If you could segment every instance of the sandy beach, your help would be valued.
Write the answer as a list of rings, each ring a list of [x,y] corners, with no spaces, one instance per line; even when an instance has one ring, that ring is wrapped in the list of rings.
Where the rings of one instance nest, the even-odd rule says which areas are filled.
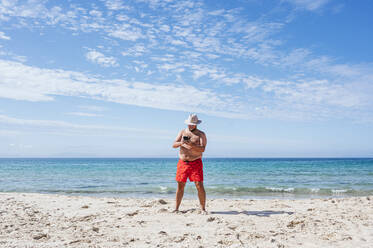
[[[207,201],[208,215],[204,215],[199,212],[197,199],[184,199],[179,213],[173,213],[174,199],[128,199],[124,198],[75,196],[29,193],[0,193],[0,247],[278,247],[373,247],[373,196],[365,197],[291,200],[281,199],[277,200],[251,200],[211,199]]]

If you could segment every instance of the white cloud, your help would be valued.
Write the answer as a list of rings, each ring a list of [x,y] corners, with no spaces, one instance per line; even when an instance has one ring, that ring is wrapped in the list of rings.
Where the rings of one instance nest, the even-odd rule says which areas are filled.
[[[249,57],[260,62],[268,60],[269,48],[264,54],[263,49],[248,50],[243,44],[248,42],[252,44],[264,42],[270,34],[274,33],[282,27],[280,23],[271,23],[251,22],[239,17],[239,11],[225,10],[221,14],[206,11],[202,2],[186,1],[182,2],[162,1],[143,1],[151,6],[163,7],[170,17],[167,23],[172,22],[173,26],[172,30],[162,17],[150,16],[145,11],[137,14],[141,17],[136,19],[129,9],[119,15],[107,15],[96,10],[84,9],[76,6],[66,9],[56,6],[48,8],[40,2],[34,6],[27,6],[31,12],[23,17],[35,18],[37,25],[55,25],[60,24],[62,27],[76,31],[91,32],[103,31],[108,36],[132,42],[142,39],[149,44],[142,44],[147,50],[152,47],[159,48],[160,43],[166,51],[172,50],[177,52],[186,47],[191,52],[199,51],[204,54],[208,53],[211,59],[223,55],[232,55],[237,58],[242,57]],[[6,7],[4,13],[9,16],[19,16],[26,5],[15,3],[10,7]],[[116,10],[123,7],[122,1],[112,1],[106,0],[105,5],[111,10]],[[138,51],[122,51],[124,56],[130,55],[141,56],[145,52]],[[236,33],[242,40],[232,39],[232,32]],[[228,21],[226,15],[233,16],[234,21]],[[94,59],[101,55],[92,53]],[[47,20],[46,22],[38,21],[38,18]],[[168,35],[164,35],[159,30],[163,30]],[[140,18],[148,15],[148,18]],[[33,25],[32,21],[27,24]],[[104,65],[109,66],[110,62]]]
[[[333,83],[326,80],[311,80],[285,81],[261,79],[254,77],[252,77],[245,80],[249,88],[260,88],[265,92],[273,92],[277,98],[290,104],[300,104],[303,106],[313,106],[318,105],[326,110],[332,106],[347,108],[353,108],[365,106],[364,95],[350,89],[351,85],[346,85]]]
[[[23,1],[22,3],[19,1],[0,1],[0,19],[4,19],[7,20],[11,17],[32,18],[36,19],[39,18],[45,20],[47,25],[54,25],[58,23],[66,23],[66,22],[71,24],[72,18],[78,16],[72,11],[63,11],[61,7],[57,6],[53,6],[49,8],[46,7],[46,1],[30,0],[32,1]],[[36,23],[30,22],[24,22],[20,21],[21,26],[32,25]],[[37,25],[40,26],[40,22],[36,22]]]
[[[124,56],[133,56],[138,57],[144,55],[149,50],[142,44],[137,44],[132,47],[127,49],[127,50],[122,52],[121,54]]]
[[[9,146],[10,147],[13,149],[22,150],[26,149],[30,149],[34,147],[32,145],[24,144],[18,144],[10,143]]]
[[[79,128],[100,129],[104,127],[92,125],[86,125],[74,124],[67,122],[63,121],[47,120],[32,120],[22,119],[11,117],[4,115],[0,115],[0,121],[1,123],[17,125],[39,126],[44,127],[49,127],[70,128]]]
[[[219,16],[224,14],[225,12],[225,10],[223,9],[219,9],[221,10],[217,10],[209,12],[208,14],[214,16]]]
[[[163,25],[160,27],[160,31],[161,30],[165,32],[169,32],[170,30],[170,26],[168,25]]]
[[[89,14],[92,16],[101,17],[102,16],[102,12],[97,10],[93,10],[89,11]]]
[[[100,65],[104,67],[115,67],[119,66],[116,59],[114,57],[106,56],[103,54],[95,50],[92,50],[86,53],[86,58],[87,60]]]
[[[203,70],[195,70],[193,73],[193,79],[195,79],[195,80],[209,73],[207,72],[209,71]]]
[[[223,82],[228,85],[236,84],[242,82],[242,77],[240,76],[235,76],[233,77],[226,77],[222,79]]]
[[[164,8],[168,5],[167,4],[174,2],[174,0],[135,0],[138,2],[144,2],[148,4],[150,8],[156,9],[157,8]],[[186,2],[188,2],[187,0]]]
[[[54,99],[52,95],[76,96],[89,97],[95,99],[139,106],[162,109],[206,113],[220,113],[220,115],[231,112],[235,113],[233,98],[223,94],[217,94],[210,90],[204,89],[198,89],[189,85],[177,85],[173,84],[161,85],[138,82],[128,82],[124,80],[105,80],[96,78],[82,73],[70,71],[47,69],[43,69],[36,67],[27,66],[17,62],[0,60],[0,73],[2,76],[0,79],[0,97],[20,100],[33,101],[50,101]],[[188,95],[193,96],[193,102],[188,98],[180,98],[181,95]]]
[[[331,1],[329,0],[284,0],[291,3],[295,5],[296,7],[304,9],[311,11],[314,11],[319,9]]]
[[[72,115],[86,117],[99,117],[104,115],[94,113],[78,112],[71,112],[66,114]]]
[[[27,61],[27,57],[25,56],[11,55],[12,59],[17,60],[15,61],[23,62],[23,63]]]
[[[109,32],[109,35],[123,40],[134,41],[144,37],[140,28],[132,26],[128,24],[123,24],[117,26]]]
[[[0,130],[0,137],[13,137],[17,135],[21,134],[21,132],[13,130],[1,129]]]
[[[27,57],[25,56],[21,56],[16,54],[12,52],[7,49],[3,49],[3,47],[4,46],[0,45],[0,56],[5,56],[9,57],[14,60],[22,62],[26,62],[27,61]]]
[[[134,70],[145,73],[145,68],[152,82],[169,82],[176,77],[181,82],[191,81],[191,86],[173,83],[159,84],[134,83],[123,80],[107,80],[77,72],[58,70],[49,70],[1,60],[0,97],[33,101],[52,101],[55,95],[83,96],[102,100],[164,109],[183,110],[196,109],[216,115],[235,116],[246,118],[257,114],[269,116],[290,115],[293,108],[299,108],[294,113],[300,114],[309,111],[338,111],[332,108],[354,108],[373,103],[367,97],[372,91],[369,85],[373,80],[372,65],[354,65],[346,63],[336,63],[332,57],[314,55],[310,49],[282,47],[283,41],[275,39],[277,32],[282,30],[286,22],[274,21],[267,18],[251,19],[247,17],[242,9],[226,10],[214,10],[206,7],[202,1],[170,1],[142,0],[152,8],[162,8],[163,16],[152,15],[147,8],[130,8],[118,0],[102,0],[108,8],[102,8],[99,13],[95,7],[85,9],[78,6],[72,7],[47,7],[42,1],[32,6],[15,1],[1,1],[0,14],[7,17],[19,16],[19,26],[28,25],[32,27],[41,27],[47,25],[55,25],[78,32],[96,32],[106,40],[112,47],[104,53],[89,49],[85,58],[102,66],[118,66],[117,58],[110,56],[110,52],[122,51],[123,56],[143,57],[137,61],[126,58],[131,64],[126,67],[132,70],[127,75],[131,74]],[[282,75],[291,74],[291,76],[274,80],[248,74],[244,68],[238,68],[243,63],[255,63],[266,66],[265,70],[278,69]],[[319,10],[330,1],[324,0],[282,0],[294,4],[297,8],[313,11]],[[196,103],[181,102],[174,106],[175,95],[181,93],[196,94]],[[219,90],[240,91],[240,97],[227,101],[223,94],[218,94]],[[250,92],[258,93],[258,107],[247,103],[251,100]],[[280,110],[276,106],[287,108],[288,112]],[[314,110],[310,109],[313,104],[319,105]],[[214,90],[203,89],[199,84]],[[236,87],[226,87],[234,83]],[[179,76],[182,71],[186,76]]]
[[[182,63],[177,62],[179,63],[166,63],[159,66],[159,69],[163,70],[168,71],[172,70],[173,71],[179,70],[180,72],[180,69],[185,69],[183,68],[189,65]]]
[[[56,120],[49,120],[27,119],[17,118],[4,115],[0,115],[0,122],[6,125],[24,127],[42,128],[40,129],[31,129],[35,132],[48,133],[53,133],[55,130],[58,135],[71,133],[78,134],[92,134],[99,135],[97,134],[106,135],[112,133],[116,135],[124,135],[136,133],[143,133],[149,135],[155,135],[166,134],[170,135],[170,131],[160,129],[154,130],[120,126],[114,126],[92,125],[85,125],[68,122],[64,121]],[[5,130],[1,131],[0,129],[0,135],[7,136],[11,136],[15,135],[23,133],[19,131]],[[58,132],[63,129],[63,132]],[[23,132],[25,132],[29,129],[27,129]]]
[[[123,1],[119,0],[106,0],[105,2],[104,0],[106,7],[110,10],[129,10],[132,9],[128,6],[123,4]]]
[[[282,56],[280,65],[283,66],[293,66],[304,62],[311,53],[309,50],[305,49],[295,49],[286,54],[285,54]]]
[[[100,106],[92,105],[79,105],[81,106],[77,106],[81,109],[92,111],[97,112],[101,112],[106,110],[106,108]]]
[[[45,9],[44,4],[36,1],[30,1],[26,3],[20,4],[16,1],[9,1],[5,0],[7,1],[1,1],[1,4],[0,13],[4,15],[10,16],[31,17],[36,17],[40,15],[40,13],[45,11]]]
[[[261,42],[265,41],[270,35],[278,31],[283,28],[284,24],[283,23],[269,22],[249,22],[241,20],[233,24],[231,28],[230,27],[229,32],[240,33],[244,35],[243,38],[246,42],[252,43]]]
[[[9,36],[5,35],[5,33],[1,31],[0,32],[0,39],[9,40],[11,39]]]
[[[219,55],[213,54],[205,54],[205,56],[211,59],[216,59],[220,57]]]
[[[254,89],[258,87],[264,83],[266,81],[262,79],[255,76],[249,76],[247,77],[242,79],[242,80],[245,84],[246,87],[250,89]]]

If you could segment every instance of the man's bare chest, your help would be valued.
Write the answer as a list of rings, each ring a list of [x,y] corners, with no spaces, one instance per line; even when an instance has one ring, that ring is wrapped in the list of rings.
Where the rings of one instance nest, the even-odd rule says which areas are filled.
[[[189,138],[190,142],[196,144],[200,144],[200,137],[201,139],[199,132],[193,133],[192,132],[188,130],[184,130],[183,135],[184,136],[190,137]]]

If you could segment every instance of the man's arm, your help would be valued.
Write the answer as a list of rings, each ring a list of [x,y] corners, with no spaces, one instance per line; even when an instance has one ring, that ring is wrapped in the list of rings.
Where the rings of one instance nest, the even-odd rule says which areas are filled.
[[[203,132],[200,138],[200,143],[199,145],[190,143],[187,144],[193,147],[192,148],[192,149],[198,152],[204,152],[205,150],[206,145],[207,143],[207,139],[205,134]]]
[[[178,148],[179,147],[183,144],[182,139],[182,131],[180,131],[177,136],[174,142],[172,147],[174,148]]]

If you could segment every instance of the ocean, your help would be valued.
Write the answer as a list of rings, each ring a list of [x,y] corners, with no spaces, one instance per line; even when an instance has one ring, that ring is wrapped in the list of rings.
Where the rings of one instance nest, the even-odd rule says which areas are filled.
[[[204,183],[208,198],[312,198],[335,197],[364,196],[373,194],[373,158],[204,158]],[[175,174],[176,170],[177,158],[30,158],[0,158],[0,192],[31,192],[76,195],[108,196],[123,197],[154,197],[173,198],[176,190]],[[194,185],[188,181],[185,193],[186,198],[197,197]]]

